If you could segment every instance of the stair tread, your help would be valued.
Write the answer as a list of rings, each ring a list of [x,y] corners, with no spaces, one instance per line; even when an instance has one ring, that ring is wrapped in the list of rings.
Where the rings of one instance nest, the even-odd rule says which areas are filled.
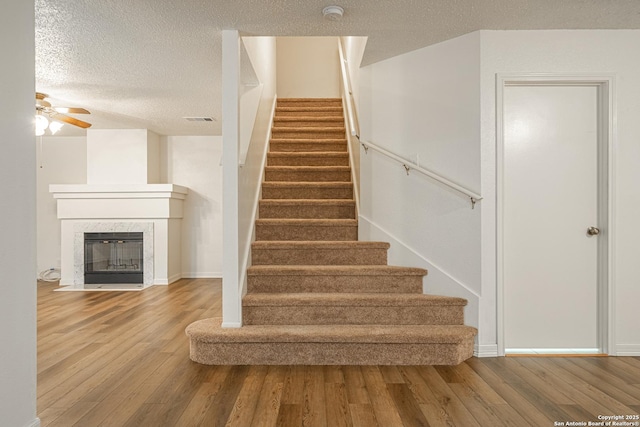
[[[333,206],[331,205],[350,206],[355,205],[355,201],[348,199],[261,199],[259,204],[267,205],[290,206],[311,205],[315,206],[316,205],[325,206],[323,205]]]
[[[357,219],[318,219],[312,218],[308,219],[304,218],[261,218],[256,220],[256,225],[260,224],[261,225],[301,225],[331,226],[340,225],[350,225],[357,226]]]
[[[428,273],[426,269],[411,267],[406,267],[383,265],[256,265],[248,268],[247,273],[250,277],[259,275],[266,276],[275,275],[280,276],[285,275],[298,276],[328,276],[332,275],[351,276],[376,276],[380,275],[393,276],[424,276]]]
[[[352,307],[375,306],[461,306],[467,305],[467,300],[462,298],[427,294],[403,293],[313,293],[253,293],[245,295],[243,299],[243,306],[271,306],[275,307],[284,306],[348,306]]]
[[[343,117],[339,116],[308,116],[301,115],[297,116],[278,116],[274,117],[274,122],[290,122],[303,121],[326,122],[342,122],[344,121]]]
[[[350,166],[265,166],[265,170],[278,171],[299,171],[320,172],[343,171],[350,171]]]
[[[307,143],[311,144],[332,143],[342,143],[346,144],[347,140],[344,138],[321,138],[317,139],[297,138],[271,138],[269,142],[282,143]]]
[[[342,112],[343,108],[340,106],[280,106],[276,108],[276,116],[278,112],[338,112]]]
[[[293,249],[297,250],[306,249],[350,249],[354,248],[359,249],[389,249],[390,245],[388,242],[362,241],[257,241],[252,243],[252,247],[256,249]]]
[[[261,184],[264,186],[273,187],[279,187],[286,188],[290,187],[294,188],[307,187],[334,188],[350,188],[354,185],[350,182],[336,181],[265,181]]]
[[[318,102],[322,101],[331,102],[336,102],[340,101],[341,103],[342,99],[341,98],[321,97],[315,98],[311,97],[307,98],[291,97],[287,98],[278,98],[278,101],[289,102]]]
[[[329,343],[348,343],[352,342],[371,343],[459,343],[472,338],[477,334],[477,329],[463,325],[313,325],[245,325],[241,328],[221,328],[222,318],[210,318],[197,321],[187,327],[186,334],[193,340],[204,342],[306,342]]]
[[[292,157],[339,157],[341,158],[348,157],[348,152],[338,151],[327,151],[305,152],[282,152],[278,151],[272,152],[271,151],[267,153],[269,157],[283,157],[287,158]]]
[[[345,126],[292,126],[288,127],[282,126],[273,126],[271,131],[288,132],[303,132],[307,133],[314,132],[324,132],[329,131],[334,132],[345,131]]]

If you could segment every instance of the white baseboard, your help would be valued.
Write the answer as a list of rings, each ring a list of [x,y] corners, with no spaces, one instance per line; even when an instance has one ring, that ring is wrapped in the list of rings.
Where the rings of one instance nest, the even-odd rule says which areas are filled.
[[[241,328],[242,326],[243,325],[239,322],[223,322],[221,326],[223,328]]]
[[[632,356],[636,357],[640,356],[640,344],[617,344],[615,347],[615,356]]]
[[[158,285],[165,286],[175,282],[181,279],[183,275],[179,274],[175,274],[166,279],[154,279],[154,285]]]
[[[41,420],[38,418],[37,418],[34,420],[25,427],[40,427],[41,425]]]
[[[196,279],[203,279],[216,278],[214,279],[222,278],[222,272],[183,272],[181,276],[183,277],[181,278]]]
[[[475,344],[474,347],[474,356],[479,357],[498,357],[498,349],[497,344],[487,344],[483,345]]]

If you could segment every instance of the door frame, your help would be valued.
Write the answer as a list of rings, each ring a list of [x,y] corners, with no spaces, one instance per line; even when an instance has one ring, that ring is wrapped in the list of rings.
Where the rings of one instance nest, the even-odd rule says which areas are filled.
[[[496,207],[496,222],[497,296],[497,344],[499,357],[505,355],[504,319],[505,315],[504,252],[504,230],[503,226],[504,212],[504,89],[510,86],[590,86],[598,89],[598,213],[598,225],[604,229],[598,241],[598,346],[601,352],[610,355],[614,354],[615,329],[613,305],[615,301],[614,259],[615,237],[614,208],[615,188],[614,173],[615,169],[614,148],[616,141],[617,118],[615,109],[616,101],[615,74],[578,74],[516,73],[516,74],[496,74],[496,164],[497,168]]]

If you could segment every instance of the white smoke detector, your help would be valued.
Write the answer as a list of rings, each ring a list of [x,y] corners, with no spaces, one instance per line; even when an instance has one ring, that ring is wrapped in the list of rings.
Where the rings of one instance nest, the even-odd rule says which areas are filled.
[[[333,6],[328,6],[324,8],[322,12],[324,17],[327,19],[334,21],[341,19],[344,13],[344,9],[342,7],[335,5],[331,5]]]

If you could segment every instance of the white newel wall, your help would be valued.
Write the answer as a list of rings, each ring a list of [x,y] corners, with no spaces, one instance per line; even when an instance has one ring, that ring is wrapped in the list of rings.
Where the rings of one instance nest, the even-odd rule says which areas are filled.
[[[87,130],[87,184],[65,184],[51,185],[50,190],[57,202],[57,216],[61,223],[61,276],[60,285],[84,288],[84,232],[143,232],[143,247],[144,261],[143,286],[167,285],[181,278],[181,220],[183,216],[183,202],[188,192],[188,188],[172,184],[151,184],[159,181],[159,137],[148,130],[134,129],[130,130]]]

